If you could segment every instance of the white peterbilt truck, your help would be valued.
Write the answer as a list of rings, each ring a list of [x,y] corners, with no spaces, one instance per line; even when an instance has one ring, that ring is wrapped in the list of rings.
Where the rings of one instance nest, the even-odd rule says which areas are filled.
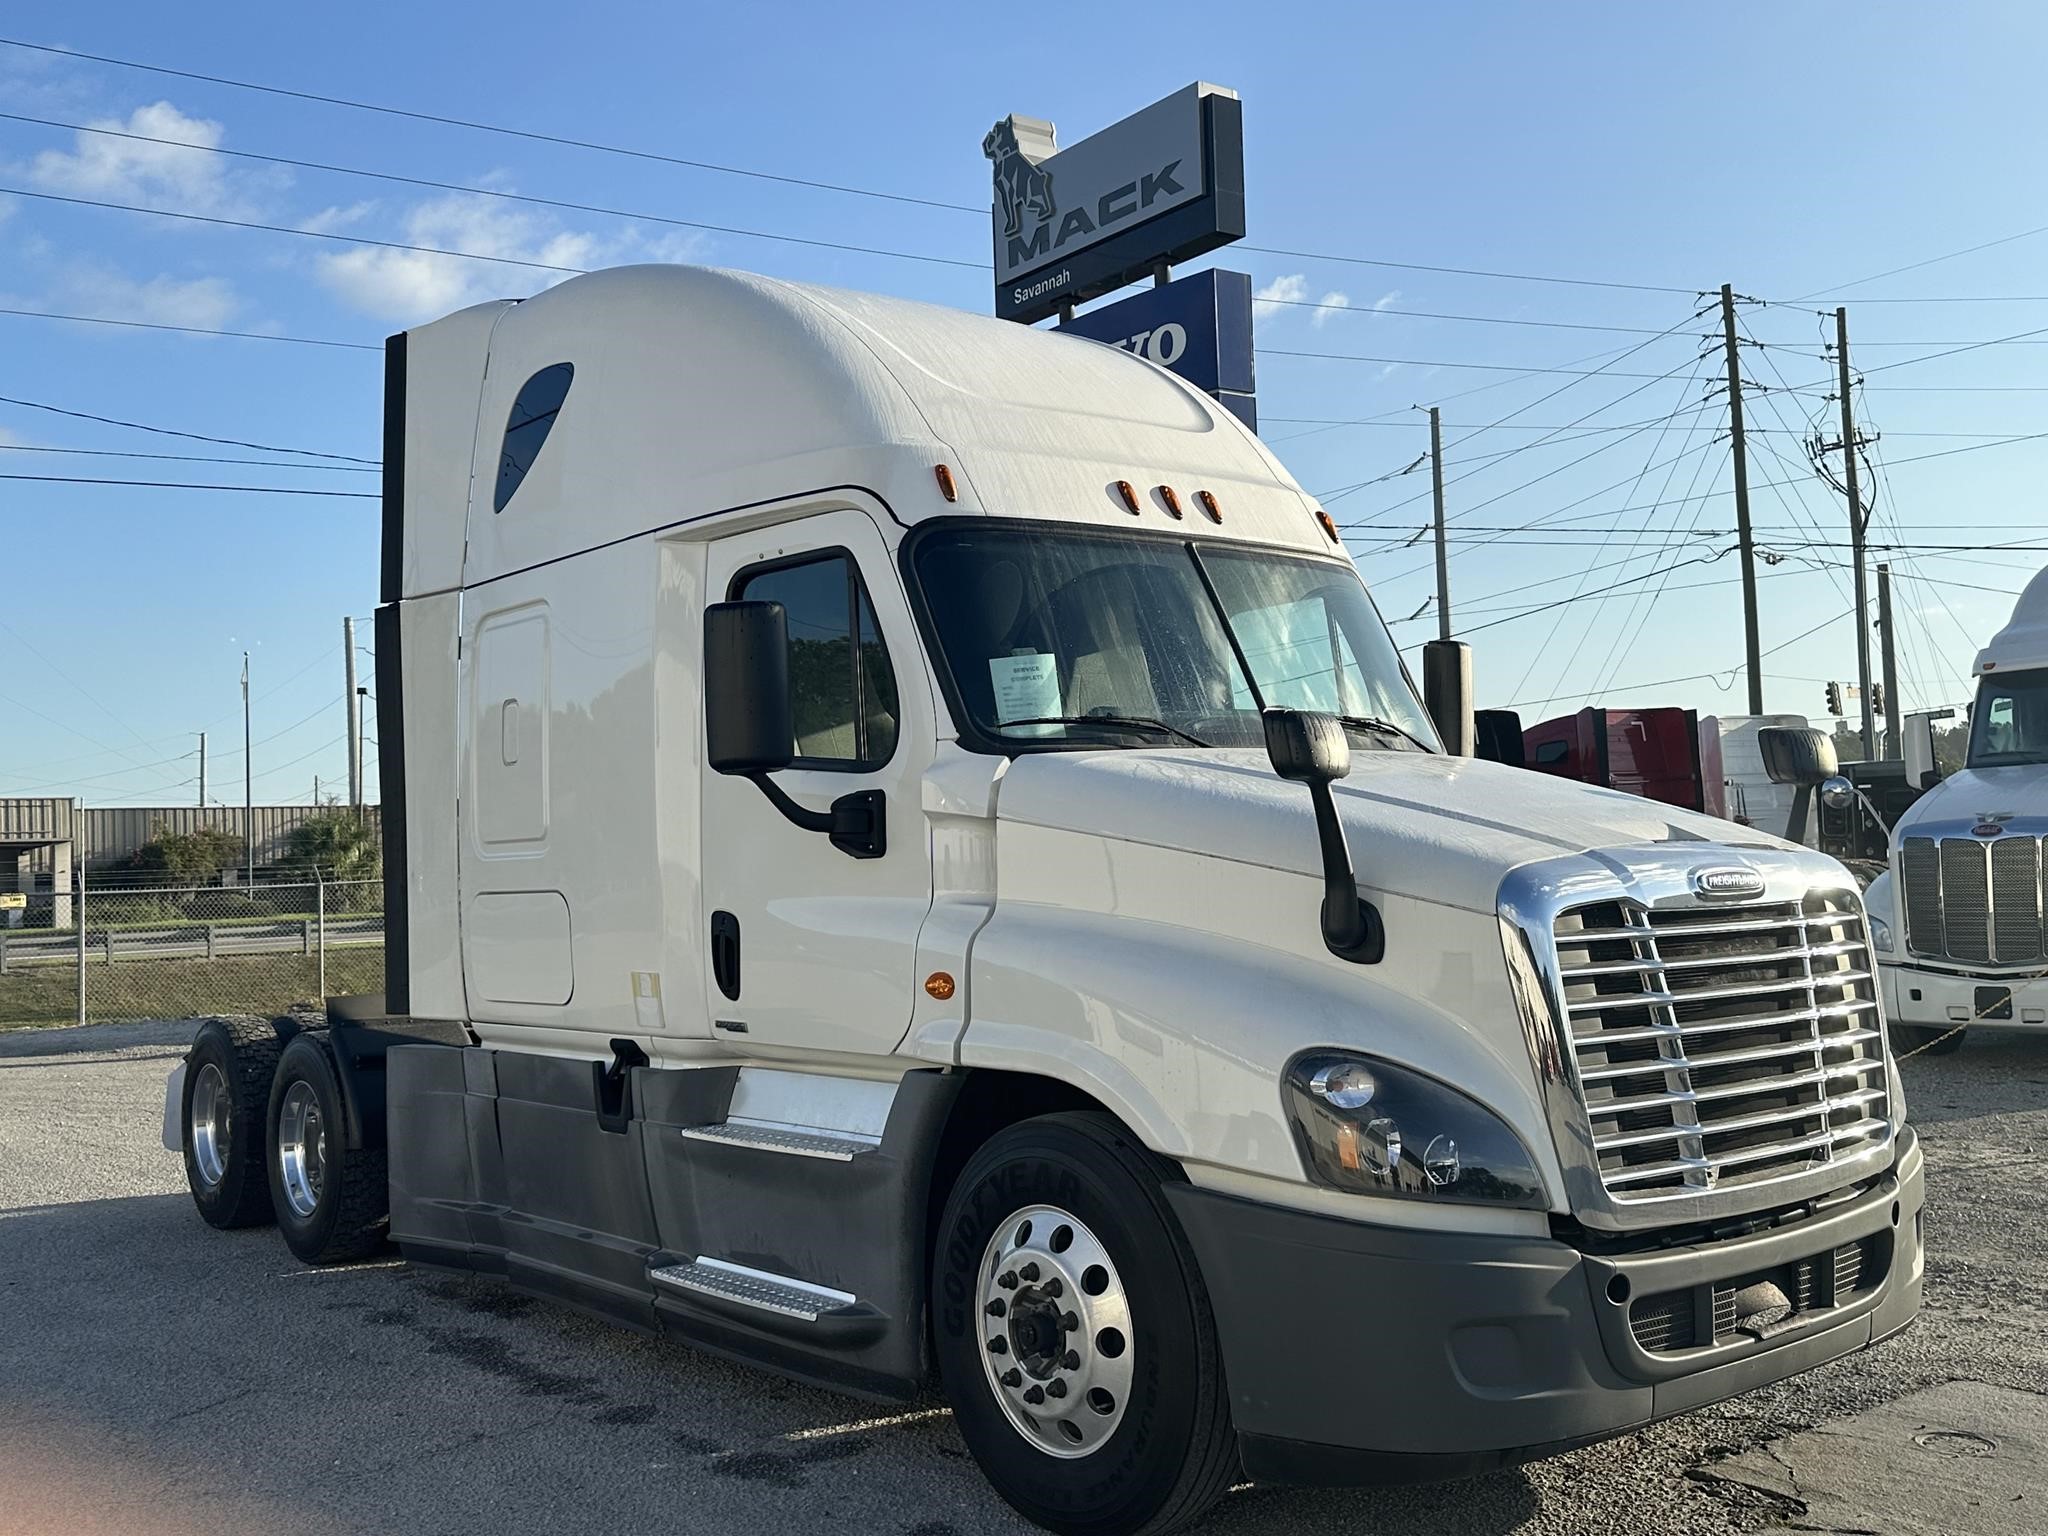
[[[391,339],[387,365],[383,589],[376,646],[389,925],[385,996],[334,1001],[322,1021],[208,1022],[169,1085],[165,1120],[202,1215],[218,1226],[274,1220],[299,1258],[333,1262],[393,1240],[407,1260],[481,1272],[622,1322],[862,1395],[902,1400],[936,1377],[990,1482],[1024,1515],[1058,1532],[1162,1532],[1191,1520],[1240,1477],[1321,1485],[1455,1476],[1598,1440],[1843,1356],[1908,1325],[1921,1297],[1921,1159],[1888,1051],[1862,902],[1840,865],[1765,834],[1637,798],[1446,755],[1330,519],[1231,414],[1157,367],[1115,349],[938,308],[721,272],[644,266],[576,278],[531,300],[481,305]]]
[[[1972,671],[1978,682],[1965,765],[1917,798],[1891,831],[1890,868],[1873,882],[1866,896],[1888,1016],[1898,1044],[1943,1053],[1958,1049],[1974,1024],[2000,1028],[2048,1028],[2048,873],[2042,863],[2048,843],[2048,568],[2023,588],[2008,623],[1978,655]]]

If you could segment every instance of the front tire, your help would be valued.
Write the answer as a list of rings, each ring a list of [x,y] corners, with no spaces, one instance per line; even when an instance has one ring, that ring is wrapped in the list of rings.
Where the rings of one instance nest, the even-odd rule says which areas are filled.
[[[272,1025],[257,1019],[211,1018],[200,1025],[187,1056],[181,1103],[183,1157],[189,1190],[203,1219],[216,1228],[232,1229],[269,1223],[273,1214],[264,1156],[266,1117],[273,1075],[283,1047]]]
[[[933,1294],[937,1360],[962,1436],[992,1486],[1025,1517],[1064,1536],[1161,1536],[1198,1518],[1226,1489],[1239,1468],[1216,1332],[1200,1270],[1161,1193],[1168,1172],[1106,1113],[1064,1113],[1028,1120],[996,1134],[967,1164],[947,1201],[934,1258]]]
[[[307,1264],[323,1265],[362,1259],[382,1246],[388,1233],[388,1188],[385,1150],[350,1147],[346,1114],[331,1048],[321,1031],[297,1034],[282,1051],[268,1103],[268,1182],[279,1229],[292,1253]]]

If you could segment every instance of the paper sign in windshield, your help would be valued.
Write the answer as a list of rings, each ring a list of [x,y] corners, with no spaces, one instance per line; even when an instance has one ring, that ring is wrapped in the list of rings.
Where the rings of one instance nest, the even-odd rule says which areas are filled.
[[[1055,655],[1029,652],[989,659],[997,722],[1007,725],[1009,721],[1038,719],[1062,714]],[[1064,730],[1058,725],[1019,726],[1011,733],[1020,736],[1057,736]]]

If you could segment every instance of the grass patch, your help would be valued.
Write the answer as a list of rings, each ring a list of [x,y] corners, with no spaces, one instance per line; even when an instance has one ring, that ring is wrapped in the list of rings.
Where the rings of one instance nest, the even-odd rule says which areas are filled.
[[[271,954],[213,959],[120,961],[113,965],[88,964],[86,976],[86,1020],[94,1023],[192,1017],[223,1013],[275,1015],[300,1002],[319,998],[317,958],[291,954]],[[76,970],[69,963],[14,967],[0,979],[0,1029],[74,1023],[77,1018]],[[384,984],[384,947],[365,945],[329,952],[326,965],[328,995],[351,995],[381,991]]]

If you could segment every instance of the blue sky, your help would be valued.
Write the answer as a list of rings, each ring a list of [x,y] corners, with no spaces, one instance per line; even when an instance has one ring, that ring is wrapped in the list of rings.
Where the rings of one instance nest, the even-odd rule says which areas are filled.
[[[1258,381],[1267,441],[1352,532],[1363,570],[1403,646],[1431,636],[1429,546],[1403,547],[1427,514],[1426,431],[1414,405],[1443,404],[1458,627],[1473,639],[1481,703],[1517,703],[1530,721],[1592,701],[1740,711],[1741,623],[1721,409],[1694,292],[1726,283],[1770,303],[1744,308],[1749,378],[1794,389],[1751,398],[1759,543],[1767,708],[1818,714],[1825,679],[1854,677],[1842,500],[1813,477],[1799,443],[1811,417],[1833,421],[1813,300],[1842,295],[1882,473],[1874,540],[1899,545],[1900,651],[1908,706],[1961,700],[1970,659],[2043,555],[1936,547],[2048,542],[2039,489],[2048,443],[2000,441],[2048,429],[2048,337],[1919,362],[1945,348],[2047,326],[2045,234],[1858,285],[1853,281],[2043,224],[2043,10],[2013,5],[1415,6],[1091,8],[1088,35],[1043,36],[1025,12],[952,7],[548,7],[507,0],[486,31],[458,7],[105,6],[0,26],[20,40],[976,208],[988,201],[980,135],[1010,110],[1053,118],[1067,143],[1198,77],[1244,96],[1252,246],[1217,253],[1271,295],[1341,308],[1263,307]],[[241,797],[239,668],[253,655],[256,798],[300,801],[344,776],[340,620],[375,603],[375,501],[0,480],[0,793],[73,793],[92,803],[185,803],[196,793],[193,732],[211,731],[213,796]],[[981,216],[571,149],[0,46],[0,112],[747,229],[981,263],[988,247]],[[374,491],[361,465],[272,451],[377,457],[380,375],[376,352],[0,316],[0,396],[258,446],[211,445],[0,403],[0,472]],[[692,259],[988,310],[987,272],[523,205],[0,120],[0,186],[581,267],[631,260]],[[534,291],[548,273],[0,195],[0,307],[367,344],[468,301]],[[1339,256],[1682,290],[1539,283],[1366,265]],[[31,451],[55,448],[295,461],[291,468]]]

